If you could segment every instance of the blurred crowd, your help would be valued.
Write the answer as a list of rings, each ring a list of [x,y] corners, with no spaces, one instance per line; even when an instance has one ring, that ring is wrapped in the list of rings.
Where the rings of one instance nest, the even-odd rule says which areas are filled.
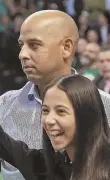
[[[20,61],[18,57],[19,51],[18,41],[19,33],[21,25],[26,17],[31,14],[39,10],[46,9],[57,9],[68,13],[76,22],[79,29],[79,34],[80,36],[75,56],[73,59],[72,67],[76,69],[79,73],[89,78],[96,84],[98,88],[103,90],[108,93],[110,93],[110,11],[110,1],[108,0],[105,1],[105,8],[90,9],[85,6],[85,0],[0,0],[0,94],[12,89],[18,89],[22,87],[27,81],[24,73],[23,73]],[[93,11],[97,11],[97,15],[92,18]]]

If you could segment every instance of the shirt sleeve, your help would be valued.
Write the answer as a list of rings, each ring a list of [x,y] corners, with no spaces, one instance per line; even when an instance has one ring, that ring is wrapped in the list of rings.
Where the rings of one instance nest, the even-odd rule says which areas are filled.
[[[19,94],[20,92],[20,90],[11,90],[13,91],[9,91],[0,96],[0,125],[3,120],[4,115],[7,113],[7,109],[10,109],[11,106],[14,101]]]

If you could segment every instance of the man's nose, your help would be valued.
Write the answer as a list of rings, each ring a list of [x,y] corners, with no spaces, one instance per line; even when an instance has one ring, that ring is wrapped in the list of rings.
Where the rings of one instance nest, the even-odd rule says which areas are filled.
[[[19,58],[22,62],[22,60],[26,60],[29,59],[29,48],[28,50],[27,46],[24,45],[20,51],[19,56]]]

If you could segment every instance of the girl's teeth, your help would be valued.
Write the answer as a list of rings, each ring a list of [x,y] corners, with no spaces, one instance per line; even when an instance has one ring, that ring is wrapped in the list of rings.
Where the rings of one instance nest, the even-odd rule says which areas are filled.
[[[55,132],[51,132],[50,135],[51,136],[57,136],[62,133],[59,133],[61,132],[56,131]]]

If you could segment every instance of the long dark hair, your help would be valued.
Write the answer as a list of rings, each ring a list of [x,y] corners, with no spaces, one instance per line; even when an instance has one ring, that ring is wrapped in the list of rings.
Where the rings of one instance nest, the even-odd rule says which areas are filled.
[[[79,75],[73,75],[69,76],[66,76],[57,80],[53,81],[46,89],[44,95],[44,97],[49,88],[53,88],[52,87],[57,85],[58,88],[66,92],[67,95],[70,100],[73,107],[75,113],[76,123],[76,144],[75,149],[76,149],[74,161],[74,167],[72,171],[72,180],[109,180],[110,178],[110,150],[109,131],[109,127],[104,108],[98,89],[96,87],[91,81],[84,77]],[[51,179],[51,180],[55,179],[56,174],[55,159],[55,153],[50,141],[44,130],[43,138],[44,146],[44,153],[47,166],[48,169],[50,173]]]

